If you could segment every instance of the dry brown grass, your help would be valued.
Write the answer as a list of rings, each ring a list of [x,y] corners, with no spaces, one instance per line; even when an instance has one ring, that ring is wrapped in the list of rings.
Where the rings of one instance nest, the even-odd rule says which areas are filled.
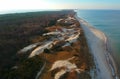
[[[57,25],[55,26],[47,27],[46,30],[51,31],[49,32],[56,31],[56,29],[61,31],[62,27]]]
[[[80,29],[81,33],[77,41],[73,43],[69,46],[67,46],[63,47],[61,51],[56,51],[52,50],[52,52],[48,54],[49,53],[43,53],[39,55],[39,56],[43,57],[46,61],[47,63],[43,73],[42,72],[41,79],[54,79],[54,77],[55,73],[59,71],[61,69],[56,69],[54,72],[54,73],[50,71],[49,71],[55,61],[60,60],[65,60],[69,58],[72,58],[74,56],[75,58],[69,61],[72,63],[75,63],[76,64],[78,68],[82,69],[85,72],[81,72],[83,73],[79,75],[82,76],[79,78],[84,79],[91,79],[90,74],[87,74],[94,65],[93,59],[91,53],[90,55],[89,49],[87,45],[87,44],[83,30],[79,27],[78,28],[79,24],[77,21],[75,21],[77,25],[75,28],[76,30]],[[76,75],[77,73],[73,71],[73,72],[68,73],[64,75],[62,75],[64,76],[60,78],[62,79],[78,79],[79,77],[80,76]],[[45,28],[50,31],[55,31],[57,29],[61,30],[61,27],[63,26],[53,26],[51,27]],[[68,27],[64,26],[64,28],[71,28],[69,27]]]
[[[53,63],[58,60],[65,60],[74,56],[76,57],[74,59],[69,62],[74,63],[76,64],[78,68],[85,70],[83,71],[90,70],[90,68],[93,64],[94,63],[90,64],[88,63],[93,61],[92,60],[89,56],[90,55],[87,47],[84,49],[81,48],[81,46],[82,48],[81,43],[78,39],[78,41],[72,44],[72,46],[67,46],[63,48],[63,51],[55,52],[54,52],[50,54],[44,53],[40,55],[43,55],[48,63],[47,62],[46,68],[43,74],[42,75],[41,79],[53,79],[53,77],[50,71],[47,71],[51,69],[49,68],[51,68]],[[71,74],[71,77],[67,76],[69,77],[65,79],[71,79],[74,77],[75,77],[73,74],[73,77],[72,76]],[[82,53],[81,50],[81,49],[82,49]],[[74,78],[75,79],[76,79],[78,78]]]
[[[49,71],[52,66],[53,63],[58,60],[64,60],[69,58],[73,56],[74,55],[70,52],[65,51],[61,51],[59,52],[55,52],[51,54],[47,54],[45,53],[41,54],[44,58],[45,56],[45,58],[47,62],[45,70],[42,75],[41,78],[42,79],[53,79],[51,72]],[[47,75],[47,76],[46,77],[46,75]]]

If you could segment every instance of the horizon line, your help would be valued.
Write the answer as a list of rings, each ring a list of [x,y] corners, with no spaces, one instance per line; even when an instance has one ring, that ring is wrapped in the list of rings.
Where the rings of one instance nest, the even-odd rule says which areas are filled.
[[[12,10],[4,11],[0,11],[0,15],[9,14],[22,13],[35,12],[50,11],[55,11],[68,10],[120,10],[120,9],[79,9],[75,8],[77,9],[33,9],[29,10],[31,9],[26,10],[28,9],[24,10]]]

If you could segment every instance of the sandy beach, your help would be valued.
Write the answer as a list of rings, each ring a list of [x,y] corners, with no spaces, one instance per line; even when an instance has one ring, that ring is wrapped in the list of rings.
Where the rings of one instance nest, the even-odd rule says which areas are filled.
[[[80,22],[81,26],[83,29],[85,33],[85,35],[87,39],[88,45],[92,54],[93,55],[96,66],[97,79],[119,79],[117,74],[117,70],[116,65],[112,56],[108,49],[109,49],[107,45],[108,45],[108,41],[106,40],[108,40],[104,33],[94,28],[87,22],[80,18],[76,16],[75,16],[78,21]]]

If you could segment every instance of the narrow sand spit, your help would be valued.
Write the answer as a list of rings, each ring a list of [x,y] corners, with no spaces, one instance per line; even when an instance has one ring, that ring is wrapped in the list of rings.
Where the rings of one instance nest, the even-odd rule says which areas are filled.
[[[107,36],[106,38],[105,34],[98,30],[94,28],[88,23],[82,19],[78,18],[80,17],[75,16],[78,20],[80,23],[85,33],[85,35],[87,39],[88,44],[92,53],[93,54],[96,66],[97,75],[97,79],[119,79],[117,73],[117,69],[114,61],[112,56],[108,50],[107,43]]]

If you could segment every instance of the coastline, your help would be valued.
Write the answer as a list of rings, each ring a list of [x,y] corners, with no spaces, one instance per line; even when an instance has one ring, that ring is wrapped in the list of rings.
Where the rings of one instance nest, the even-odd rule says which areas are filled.
[[[85,33],[86,39],[87,39],[88,45],[92,54],[93,55],[96,66],[97,78],[98,79],[119,79],[117,71],[117,68],[113,58],[110,51],[109,52],[109,48],[108,44],[109,46],[108,41],[108,39],[104,33],[98,30],[93,27],[87,22],[80,18],[76,15],[75,14],[75,18],[80,22],[81,26],[83,29]]]
[[[5,79],[9,78],[12,79],[17,78],[24,79],[22,78],[29,79],[35,79],[33,78],[40,79],[38,78],[45,79],[54,79],[52,78],[59,79],[94,79],[94,73],[95,65],[93,60],[93,56],[90,53],[86,39],[83,31],[78,21],[74,16],[75,12],[72,10],[68,10],[57,12],[48,13],[50,12],[41,13],[29,14],[29,16],[24,17],[25,21],[25,23],[21,22],[19,18],[20,17],[20,18],[25,14],[19,14],[22,15],[16,18],[16,22],[9,22],[10,18],[16,17],[16,14],[7,19],[5,15],[6,20],[2,21],[4,26],[4,21],[6,21],[14,25],[14,27],[9,26],[6,26],[6,28],[10,27],[16,29],[11,31],[11,30],[10,29],[4,30],[6,29],[2,28],[4,32],[0,34],[4,36],[6,36],[1,39],[5,38],[5,42],[4,40],[2,44],[4,52],[10,52],[7,56],[3,55],[2,61],[6,61],[5,60],[6,57],[10,57],[13,59],[6,62],[9,62],[4,66],[8,66],[0,69],[0,71],[2,71],[0,75],[0,78]],[[14,36],[9,40],[8,38],[9,36],[9,33]],[[21,26],[20,28],[18,24],[16,23],[20,22]],[[16,38],[20,38],[23,40],[16,40]],[[9,48],[12,46],[16,46],[16,48]],[[6,50],[6,46],[8,46],[9,50]],[[15,51],[17,51],[12,53],[11,49]],[[19,36],[24,36],[24,38],[22,38]],[[20,48],[19,46],[19,42],[21,46]],[[0,64],[4,65],[4,62]],[[13,37],[15,36],[13,35],[18,36],[18,37]],[[31,19],[29,17],[30,15]],[[47,24],[45,23],[48,22]],[[15,45],[14,43],[15,40]],[[2,51],[1,54],[2,56]]]

